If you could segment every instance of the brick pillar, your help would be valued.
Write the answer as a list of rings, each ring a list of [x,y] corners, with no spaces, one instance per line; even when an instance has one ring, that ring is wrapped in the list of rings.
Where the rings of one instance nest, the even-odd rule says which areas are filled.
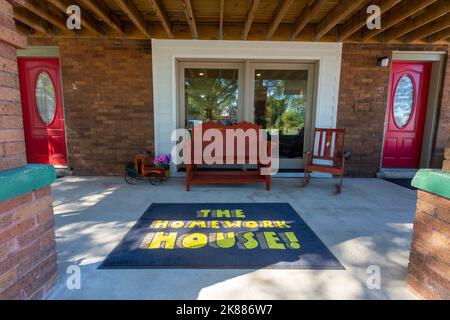
[[[409,264],[409,269],[407,281],[409,288],[419,296],[428,299],[450,299],[450,187],[450,138],[445,147],[443,170],[421,170],[416,176],[412,184],[419,189],[416,216],[414,227]]]
[[[17,63],[16,49],[26,47],[27,38],[16,32],[12,6],[7,0],[0,0],[0,300],[7,299],[40,299],[45,297],[56,283],[57,277],[56,251],[51,189],[49,185],[54,179],[54,171],[53,167],[27,165],[26,157]]]
[[[22,112],[18,80],[18,71],[16,53],[16,49],[26,46],[26,38],[16,33],[11,4],[5,0],[0,0],[0,171],[12,168],[26,164],[26,158],[23,127]]]
[[[450,172],[450,138],[449,138],[445,146],[444,156],[443,171],[446,172]],[[450,137],[450,127],[449,129],[449,135]]]

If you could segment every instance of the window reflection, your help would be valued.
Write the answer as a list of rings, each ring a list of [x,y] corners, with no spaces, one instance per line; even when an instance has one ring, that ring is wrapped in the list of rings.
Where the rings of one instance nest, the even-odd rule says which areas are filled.
[[[206,121],[216,121],[226,125],[235,124],[238,120],[239,80],[238,82],[239,73],[239,69],[209,69],[185,68],[185,94],[186,116],[186,126],[189,130],[194,126]]]
[[[400,80],[397,86],[394,99],[394,108],[393,106],[394,114],[394,120],[398,128],[404,128],[408,122],[412,114],[414,101],[414,86],[412,80],[408,75],[404,75]]]
[[[47,72],[43,71],[38,76],[36,83],[35,94],[35,98],[38,111],[40,117],[42,121],[45,125],[49,125],[53,121],[55,114],[56,109],[55,100],[55,91],[50,77]]]
[[[278,129],[280,136],[280,157],[285,158],[303,158],[305,122],[305,117],[307,98],[308,71],[304,70],[256,70],[255,75],[255,122],[267,129]]]

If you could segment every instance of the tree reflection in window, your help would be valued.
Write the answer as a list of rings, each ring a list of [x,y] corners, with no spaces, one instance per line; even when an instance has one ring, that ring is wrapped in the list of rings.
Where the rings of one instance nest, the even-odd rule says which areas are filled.
[[[305,124],[305,118],[307,102],[307,94],[308,74],[308,70],[256,70],[255,75],[255,123],[256,123],[267,129],[275,129],[279,130],[279,143],[280,157],[285,158],[301,158],[303,155]]]
[[[305,117],[305,109],[306,97],[302,89],[295,92],[288,92],[287,85],[288,80],[262,80],[262,87],[265,88],[266,94],[264,102],[266,110],[264,114],[255,119],[257,123],[268,129],[277,129],[286,134],[297,134],[298,131],[304,129]]]
[[[239,98],[238,85],[238,69],[185,69],[185,87],[186,119],[188,128],[206,121],[216,121],[226,125],[234,124],[238,119],[238,102]]]
[[[394,105],[393,109],[394,113],[394,120],[398,128],[404,128],[409,121],[412,114],[414,102],[414,87],[412,79],[408,75],[404,75],[400,80],[397,86],[394,99]]]
[[[36,82],[35,94],[35,98],[38,111],[40,117],[42,121],[45,125],[49,125],[53,121],[55,114],[56,109],[55,98],[55,92],[53,84],[49,75],[47,72],[43,71],[39,75]]]

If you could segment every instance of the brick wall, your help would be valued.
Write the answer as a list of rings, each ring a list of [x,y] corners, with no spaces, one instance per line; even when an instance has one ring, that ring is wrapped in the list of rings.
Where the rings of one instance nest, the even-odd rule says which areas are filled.
[[[444,157],[445,159],[443,165],[443,171],[448,172],[450,172],[450,126],[448,129],[449,137],[447,141],[445,146]]]
[[[22,165],[26,164],[26,155],[23,129],[22,112],[18,79],[18,71],[16,55],[16,47],[26,45],[26,39],[19,36],[15,33],[15,27],[11,5],[6,0],[1,0],[0,3],[0,171]]]
[[[410,256],[409,260],[408,285],[416,294],[427,299],[450,299],[450,200],[424,191],[418,191],[418,198],[416,216],[414,226],[413,237]],[[443,172],[450,172],[450,138],[447,141],[444,154]],[[447,129],[450,136],[450,127]]]
[[[340,89],[337,120],[338,126],[347,128],[347,149],[352,152],[352,157],[346,164],[347,175],[362,176],[374,176],[380,165],[384,131],[384,126],[389,88],[390,68],[377,67],[377,58],[385,56],[392,57],[393,50],[428,51],[438,50],[449,51],[449,46],[412,46],[357,44],[344,44],[343,49]],[[442,107],[437,139],[433,154],[433,167],[440,167],[443,155],[443,148],[447,135],[447,129],[450,122],[450,67],[447,67],[445,83],[443,94]]]
[[[450,200],[419,190],[416,217],[414,227],[410,258],[408,278],[407,281],[409,286],[416,294],[427,299],[450,299]]]
[[[45,298],[57,280],[56,248],[54,239],[52,199],[50,186],[20,195],[12,199],[0,202],[0,300],[7,299],[36,299]],[[0,174],[5,170],[26,165],[26,157],[18,76],[16,49],[26,47],[27,38],[16,33],[11,4],[5,0],[0,0]]]
[[[63,39],[59,40],[41,39],[30,39],[29,45],[56,45],[60,47],[65,115],[67,132],[69,164],[77,175],[122,175],[126,163],[130,161],[133,155],[143,150],[153,150],[153,111],[151,50],[149,41],[82,39]]]
[[[121,175],[124,167],[132,155],[144,149],[153,150],[153,119],[151,53],[149,41],[82,39],[30,39],[30,45],[59,45],[61,52],[61,59],[68,146],[69,165],[74,168],[74,173],[82,175]],[[391,56],[393,50],[448,50],[448,46],[409,46],[350,44],[344,44],[338,114],[338,126],[348,128],[347,145],[352,154],[352,159],[347,162],[347,174],[358,176],[374,176],[380,164],[390,70],[377,66],[377,58],[384,56]],[[450,121],[450,66],[446,71],[445,84],[442,97],[442,108],[432,163],[435,167],[442,162],[443,147],[447,136],[446,129]]]
[[[20,196],[1,203],[0,210],[0,300],[9,299],[41,299],[47,296],[50,290],[55,284],[57,280],[56,250],[53,213],[51,189],[49,186]]]

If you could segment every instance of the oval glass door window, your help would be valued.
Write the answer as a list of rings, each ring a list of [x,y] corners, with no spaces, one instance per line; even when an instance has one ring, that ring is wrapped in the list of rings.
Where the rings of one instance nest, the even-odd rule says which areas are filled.
[[[35,98],[38,111],[40,117],[44,124],[49,125],[53,120],[55,116],[56,107],[55,96],[55,92],[53,84],[51,78],[47,72],[43,71],[39,75],[36,82],[35,94]]]
[[[395,123],[398,128],[404,128],[409,121],[413,113],[414,99],[414,87],[412,79],[408,75],[404,75],[400,80],[397,86],[394,99],[394,107],[393,105],[394,119]]]

